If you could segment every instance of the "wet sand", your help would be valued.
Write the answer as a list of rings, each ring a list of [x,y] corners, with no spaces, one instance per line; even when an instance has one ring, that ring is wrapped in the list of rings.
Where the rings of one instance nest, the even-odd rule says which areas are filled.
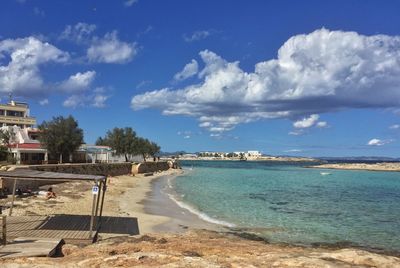
[[[172,178],[169,176],[162,176],[152,180],[151,185],[152,191],[148,193],[143,201],[144,211],[146,214],[163,216],[169,218],[169,220],[160,224],[156,225],[152,227],[153,232],[166,233],[164,232],[181,233],[186,231],[190,228],[212,230],[215,231],[228,231],[223,226],[211,223],[201,219],[195,214],[186,209],[181,207],[167,196],[172,193],[169,190],[168,180]]]

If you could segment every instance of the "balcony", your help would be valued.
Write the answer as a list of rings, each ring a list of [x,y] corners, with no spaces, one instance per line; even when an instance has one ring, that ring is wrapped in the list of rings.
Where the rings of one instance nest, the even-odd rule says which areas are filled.
[[[22,117],[8,116],[0,115],[0,123],[3,123],[15,125],[36,125],[36,118],[34,117]]]

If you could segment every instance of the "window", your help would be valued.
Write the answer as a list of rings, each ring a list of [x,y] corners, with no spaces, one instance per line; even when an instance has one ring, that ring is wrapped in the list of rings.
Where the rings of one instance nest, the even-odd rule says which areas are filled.
[[[23,117],[24,113],[20,111],[7,111],[7,116]]]

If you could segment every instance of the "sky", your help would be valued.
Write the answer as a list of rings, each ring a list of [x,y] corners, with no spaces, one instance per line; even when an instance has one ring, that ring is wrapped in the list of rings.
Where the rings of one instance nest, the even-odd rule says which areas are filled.
[[[91,144],[113,127],[132,127],[138,135],[157,142],[165,152],[234,151],[258,150],[269,155],[316,156],[377,156],[400,157],[400,1],[337,0],[333,1],[258,1],[132,0],[96,1],[5,0],[0,2],[0,98],[2,103],[8,102],[10,92],[15,100],[29,102],[32,117],[36,117],[39,124],[56,116],[73,116],[84,131],[85,142]]]

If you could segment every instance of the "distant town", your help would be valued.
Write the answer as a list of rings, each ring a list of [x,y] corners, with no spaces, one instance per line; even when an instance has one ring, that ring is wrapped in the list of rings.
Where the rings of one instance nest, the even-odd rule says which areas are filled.
[[[317,159],[304,157],[291,157],[275,156],[263,155],[260,151],[254,150],[248,151],[223,152],[216,152],[204,151],[196,153],[179,153],[176,157],[182,160],[227,160],[248,161],[318,161]]]

